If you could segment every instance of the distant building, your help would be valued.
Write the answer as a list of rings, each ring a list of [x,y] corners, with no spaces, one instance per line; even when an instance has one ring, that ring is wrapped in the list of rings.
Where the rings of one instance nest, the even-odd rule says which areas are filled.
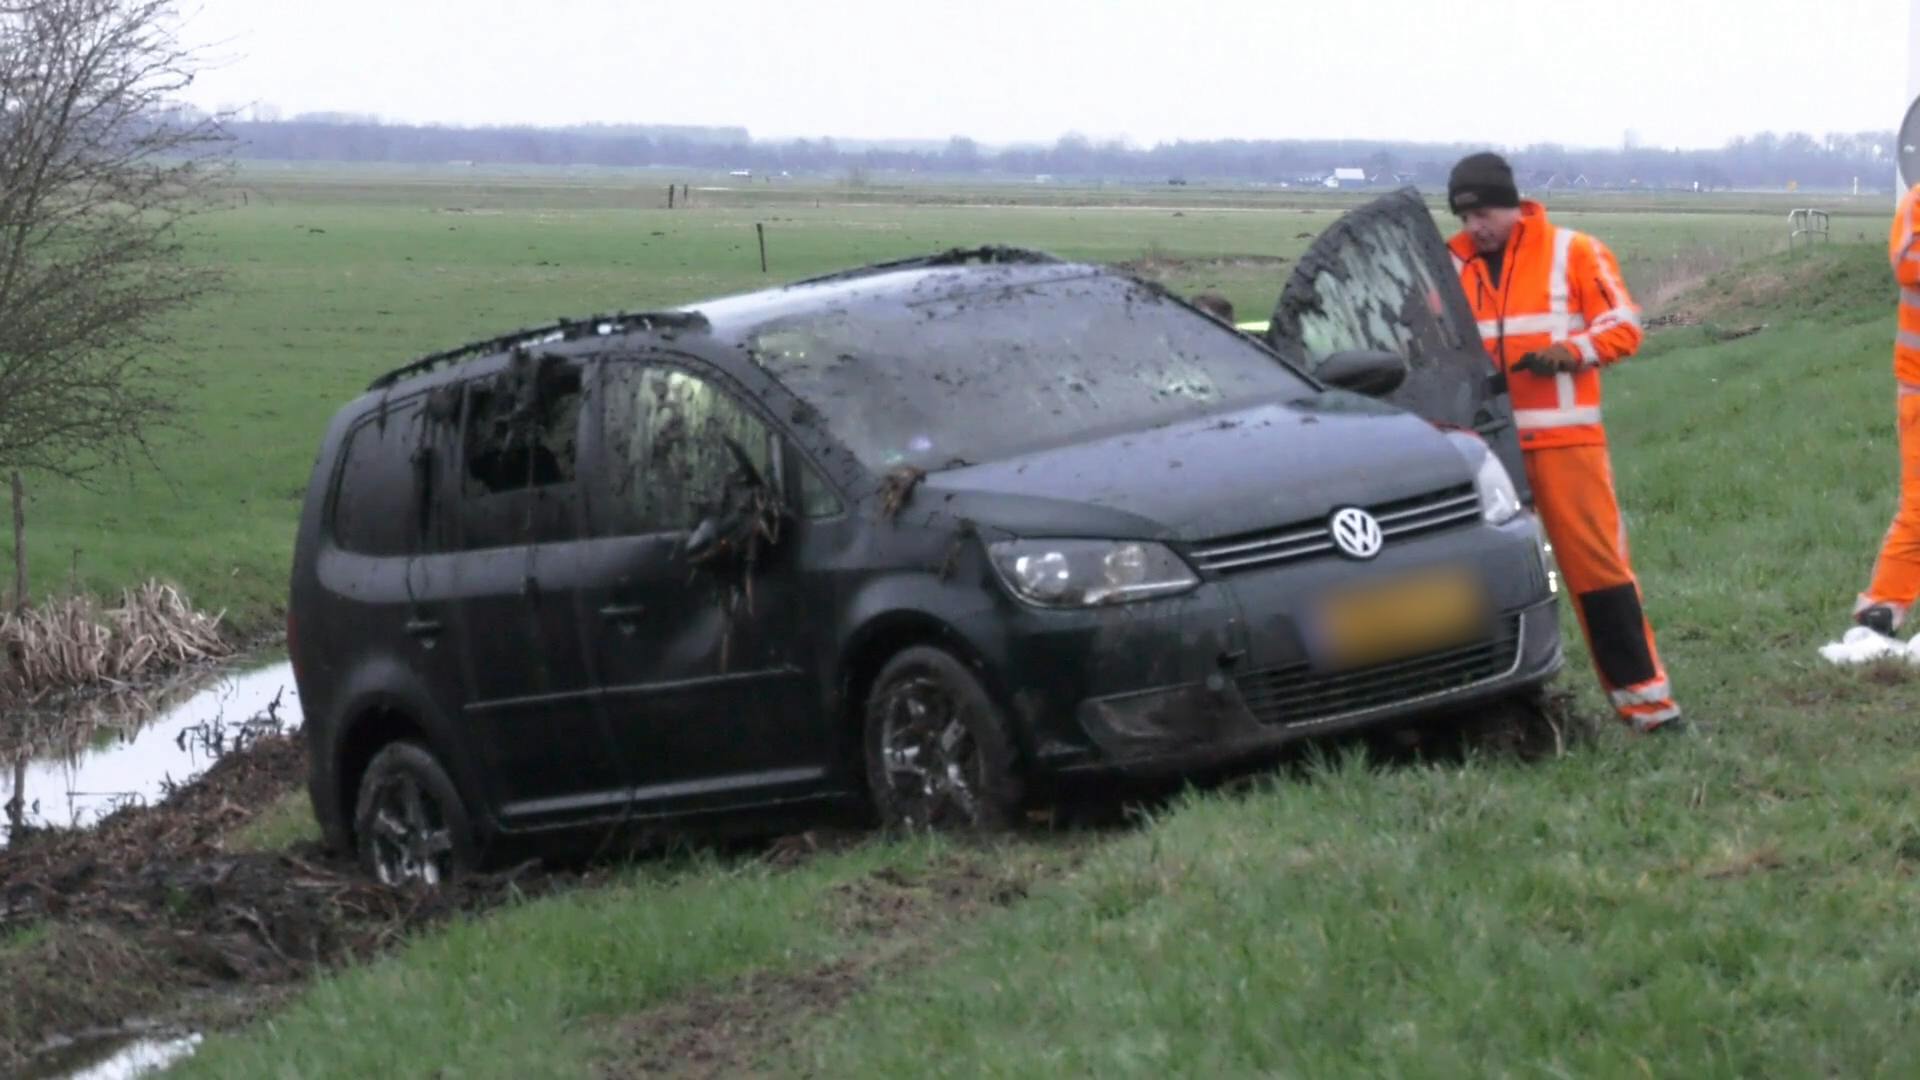
[[[1324,182],[1326,187],[1343,189],[1367,187],[1370,182],[1365,170],[1360,168],[1336,168]]]
[[[1531,178],[1525,186],[1531,189],[1535,188],[1549,191],[1558,189],[1591,187],[1590,179],[1584,173],[1574,174],[1563,172],[1542,172]]]
[[[751,178],[752,174],[751,170],[747,169],[738,169],[730,171],[729,176],[736,178]]]

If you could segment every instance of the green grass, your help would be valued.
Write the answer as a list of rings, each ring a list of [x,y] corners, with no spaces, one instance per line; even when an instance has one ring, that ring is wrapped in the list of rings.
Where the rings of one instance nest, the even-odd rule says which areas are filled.
[[[579,1075],[585,1063],[618,1051],[620,1031],[609,1021],[692,989],[751,972],[777,973],[819,965],[845,950],[851,887],[880,870],[901,881],[935,873],[954,862],[1038,867],[1065,856],[1067,848],[1036,846],[1006,853],[957,850],[935,841],[908,841],[819,857],[794,870],[780,871],[761,863],[727,864],[708,860],[637,870],[615,885],[528,904],[455,924],[392,958],[324,980],[286,1012],[259,1023],[243,1037],[214,1037],[175,1076],[300,1077],[426,1076],[522,1077]]]
[[[696,193],[693,209],[664,210],[665,175],[633,170],[294,169],[258,165],[241,171],[244,204],[204,219],[202,257],[233,270],[229,289],[180,322],[179,344],[197,385],[186,394],[180,429],[159,439],[155,471],[103,478],[97,491],[33,478],[28,543],[35,590],[63,589],[76,566],[81,587],[109,593],[151,575],[179,582],[202,606],[227,609],[238,630],[252,636],[279,625],[296,517],[320,436],[330,415],[377,374],[417,354],[563,315],[676,304],[884,258],[987,242],[1018,243],[1081,259],[1123,261],[1155,255],[1167,285],[1184,292],[1220,288],[1249,319],[1267,315],[1289,268],[1232,260],[1244,254],[1291,258],[1356,197],[1233,189],[1061,188],[1025,186],[769,187]],[[1567,221],[1603,233],[1621,254],[1631,283],[1645,293],[1783,245],[1786,199],[1748,196],[1685,199],[1589,196],[1568,204]],[[1828,200],[1841,235],[1884,228],[1878,203]],[[767,225],[772,273],[760,274],[754,224]]]
[[[307,791],[302,787],[286,793],[233,833],[228,842],[229,848],[239,851],[266,852],[281,851],[303,841],[319,841],[320,834]]]
[[[33,923],[9,931],[0,935],[0,958],[4,958],[9,954],[31,949],[47,938],[48,932],[44,923]]]

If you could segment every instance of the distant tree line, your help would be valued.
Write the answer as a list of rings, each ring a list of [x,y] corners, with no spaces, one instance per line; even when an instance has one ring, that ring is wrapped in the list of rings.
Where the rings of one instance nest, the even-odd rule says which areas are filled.
[[[753,171],[757,174],[859,175],[905,172],[1004,177],[1190,182],[1229,180],[1295,184],[1323,182],[1337,170],[1360,170],[1373,187],[1412,183],[1431,189],[1443,186],[1450,163],[1479,145],[1372,141],[1254,140],[1176,141],[1142,149],[1068,134],[1050,145],[989,148],[962,136],[938,143],[844,143],[832,139],[754,140],[744,128],[632,125],[555,128],[396,126],[349,114],[307,114],[287,119],[265,119],[257,118],[229,123],[242,157],[290,161],[661,166]],[[1893,132],[1756,134],[1710,150],[1665,150],[1628,144],[1613,149],[1581,149],[1542,143],[1507,151],[1526,186],[1646,187],[1672,189],[1779,189],[1789,184],[1820,189],[1890,189],[1894,183]]]

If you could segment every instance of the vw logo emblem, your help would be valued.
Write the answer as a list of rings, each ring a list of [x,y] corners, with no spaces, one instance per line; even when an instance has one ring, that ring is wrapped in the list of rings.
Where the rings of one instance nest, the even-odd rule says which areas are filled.
[[[1331,518],[1330,528],[1335,543],[1341,552],[1351,558],[1362,560],[1371,559],[1378,555],[1384,545],[1384,537],[1378,521],[1365,510],[1350,507],[1337,511]]]

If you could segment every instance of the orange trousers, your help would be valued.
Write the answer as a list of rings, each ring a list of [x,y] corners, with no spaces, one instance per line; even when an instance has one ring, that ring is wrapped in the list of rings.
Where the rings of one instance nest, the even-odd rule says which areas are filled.
[[[1643,733],[1681,716],[1658,654],[1653,629],[1645,615],[1638,583],[1631,569],[1626,534],[1616,498],[1608,448],[1601,444],[1526,451],[1525,464],[1536,507],[1572,599],[1600,680],[1621,719]]]
[[[1911,388],[1902,384],[1898,400],[1899,441],[1902,464],[1898,509],[1885,538],[1867,591],[1860,596],[1855,612],[1882,603],[1894,610],[1897,625],[1904,623],[1920,593],[1920,387]]]

